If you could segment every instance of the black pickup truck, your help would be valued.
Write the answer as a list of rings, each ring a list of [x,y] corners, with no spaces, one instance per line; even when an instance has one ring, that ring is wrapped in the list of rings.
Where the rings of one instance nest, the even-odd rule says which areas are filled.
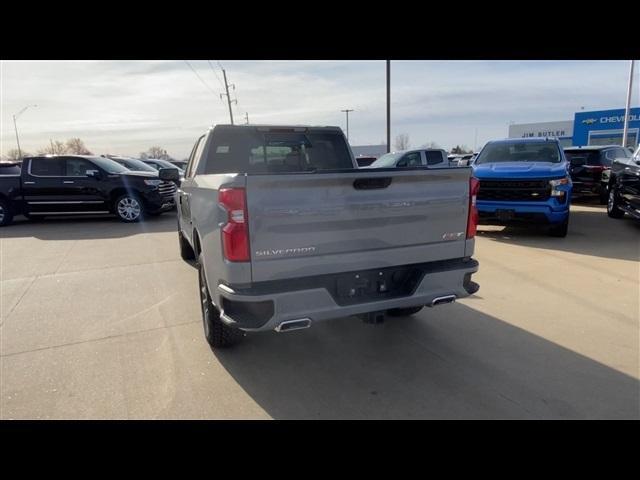
[[[175,207],[174,195],[177,189],[175,182],[161,180],[156,172],[132,171],[110,159],[94,156],[60,155],[26,157],[21,165],[14,163],[0,163],[0,226],[9,225],[15,215],[22,214],[29,218],[41,218],[45,216],[112,213],[124,222],[138,222],[146,215],[157,215]]]

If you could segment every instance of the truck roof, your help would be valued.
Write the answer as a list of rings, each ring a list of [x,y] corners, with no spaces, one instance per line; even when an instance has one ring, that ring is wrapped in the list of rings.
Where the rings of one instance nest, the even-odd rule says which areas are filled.
[[[618,145],[589,145],[585,146],[578,146],[568,147],[564,148],[565,151],[570,150],[600,150],[608,148],[625,148]]]
[[[268,124],[256,124],[242,125],[220,124],[215,124],[217,125],[212,125],[211,129],[219,127],[239,129],[294,129],[319,129],[334,130],[341,131],[341,128],[337,126],[307,125],[296,125]]]
[[[486,143],[515,143],[534,142],[538,142],[540,143],[552,141],[558,142],[557,138],[553,137],[532,137],[530,138],[509,138],[496,140],[492,140]]]

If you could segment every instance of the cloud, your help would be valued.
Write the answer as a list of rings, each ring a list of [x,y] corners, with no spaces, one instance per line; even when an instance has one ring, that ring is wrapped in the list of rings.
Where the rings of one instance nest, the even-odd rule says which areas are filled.
[[[63,140],[72,136],[82,137],[89,148],[98,153],[136,154],[156,144],[164,146],[174,157],[183,158],[188,154],[197,137],[213,123],[229,123],[226,99],[220,99],[222,75],[216,61],[211,60],[215,73],[205,60],[189,60],[207,87],[183,61],[89,61],[1,62],[1,119],[0,153],[15,147],[12,115],[28,104],[37,103],[40,107],[27,111],[18,121],[21,144],[26,151],[34,151],[47,144],[50,138]],[[529,122],[569,119],[583,106],[586,110],[622,107],[625,99],[628,61],[566,62],[392,61],[392,136],[408,132],[414,146],[431,140],[448,147],[460,143],[473,145],[477,128],[479,144],[493,138],[506,136],[509,122]],[[243,123],[246,111],[252,123],[295,123],[345,126],[345,118],[340,109],[350,108],[350,137],[352,144],[380,143],[386,136],[385,62],[379,61],[225,61],[221,62],[235,88],[232,93],[236,123]],[[635,92],[634,105],[640,100]]]

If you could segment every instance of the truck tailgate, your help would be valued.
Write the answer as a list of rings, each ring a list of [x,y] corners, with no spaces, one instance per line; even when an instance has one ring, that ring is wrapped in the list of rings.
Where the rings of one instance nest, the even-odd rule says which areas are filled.
[[[470,168],[452,168],[448,169],[400,169],[357,170],[335,173],[308,173],[269,175],[249,175],[246,179],[252,274],[252,282],[292,278],[459,258],[464,257],[469,195]]]

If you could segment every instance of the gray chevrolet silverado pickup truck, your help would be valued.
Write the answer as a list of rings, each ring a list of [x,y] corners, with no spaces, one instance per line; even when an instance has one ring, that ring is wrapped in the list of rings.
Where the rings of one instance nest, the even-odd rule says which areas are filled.
[[[472,258],[477,217],[474,200],[478,185],[469,168],[431,168],[425,167],[358,169],[342,131],[337,127],[218,125],[199,138],[192,151],[185,175],[177,192],[179,246],[184,260],[197,259],[205,336],[211,347],[225,347],[238,342],[248,332],[273,330],[283,332],[309,327],[315,322],[354,315],[370,323],[379,323],[386,315],[407,315],[475,293],[479,287],[470,277],[478,270],[478,262]],[[169,169],[162,171],[162,178],[175,181]]]

